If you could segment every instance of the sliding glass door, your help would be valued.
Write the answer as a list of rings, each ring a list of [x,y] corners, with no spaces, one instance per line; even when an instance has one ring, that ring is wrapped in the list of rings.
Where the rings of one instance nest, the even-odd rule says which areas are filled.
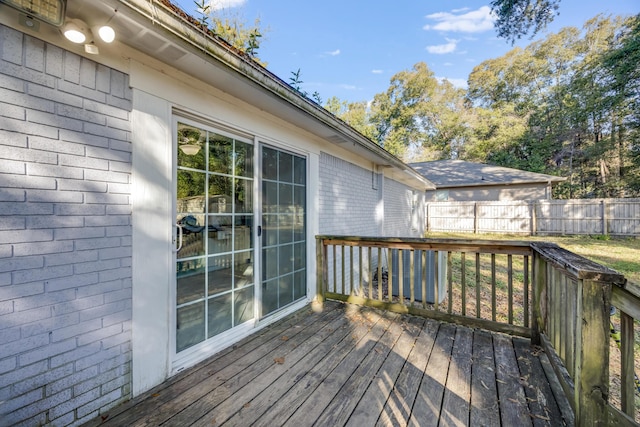
[[[175,353],[187,356],[213,342],[214,346],[234,335],[234,328],[267,316],[307,296],[306,272],[306,211],[307,159],[299,155],[264,145],[256,155],[253,141],[186,120],[176,121],[176,228]],[[260,245],[254,245],[254,236],[259,236]],[[261,209],[254,210],[254,202],[260,202]],[[255,254],[260,254],[260,263],[254,262]],[[256,197],[254,188],[261,190],[262,194]],[[254,159],[259,159],[259,167],[254,167]],[[256,221],[261,227],[255,231]]]
[[[262,259],[261,316],[265,316],[307,296],[306,294],[306,158],[278,149],[263,145],[261,149],[262,227],[261,249]]]
[[[255,287],[254,282],[254,202],[253,188],[254,182],[254,148],[251,142],[196,125],[177,122],[177,152],[176,225],[177,229],[176,290],[176,354],[254,318]]]

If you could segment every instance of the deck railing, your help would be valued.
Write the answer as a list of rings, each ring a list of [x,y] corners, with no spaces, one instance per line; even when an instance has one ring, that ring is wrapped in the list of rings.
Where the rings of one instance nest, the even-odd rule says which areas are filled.
[[[532,342],[543,346],[549,355],[558,378],[574,410],[577,425],[634,425],[635,410],[634,351],[634,319],[640,319],[640,300],[631,285],[627,286],[624,276],[612,270],[563,249],[554,244],[532,243],[534,251],[534,316]],[[609,404],[610,386],[610,330],[612,305],[620,309],[621,341],[621,366],[620,377],[621,411]]]
[[[628,285],[622,275],[552,244],[511,241],[474,241],[458,239],[435,239],[317,236],[318,300],[332,299],[433,318],[444,321],[530,337],[533,343],[543,346],[575,415],[576,425],[634,425],[635,402],[634,361],[634,319],[640,319],[640,291]],[[609,333],[610,311],[612,304],[620,310],[621,346],[621,411],[609,404]]]

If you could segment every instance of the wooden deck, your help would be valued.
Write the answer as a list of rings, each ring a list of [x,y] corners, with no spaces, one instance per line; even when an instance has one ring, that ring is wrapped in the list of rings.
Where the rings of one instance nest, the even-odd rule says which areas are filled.
[[[320,314],[306,308],[246,339],[189,370],[181,373],[142,396],[107,413],[88,425],[123,426],[210,426],[215,425],[254,426],[396,426],[409,425],[432,426],[516,426],[571,425],[573,421],[566,400],[545,376],[546,356],[540,349],[531,347],[528,340],[444,323],[328,301]]]

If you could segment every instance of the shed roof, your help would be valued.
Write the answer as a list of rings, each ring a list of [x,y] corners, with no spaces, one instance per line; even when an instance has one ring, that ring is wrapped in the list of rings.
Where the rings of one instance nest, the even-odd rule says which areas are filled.
[[[475,186],[511,185],[518,184],[533,184],[548,183],[552,184],[564,181],[567,178],[516,169],[458,160],[444,160],[437,161],[414,163],[408,164],[434,184],[439,189]]]

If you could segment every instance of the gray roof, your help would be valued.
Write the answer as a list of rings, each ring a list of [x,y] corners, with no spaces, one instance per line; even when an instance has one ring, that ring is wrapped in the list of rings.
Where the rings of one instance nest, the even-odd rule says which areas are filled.
[[[567,178],[503,167],[457,160],[444,160],[438,161],[414,163],[408,164],[439,188],[500,185],[547,183],[563,182]]]

